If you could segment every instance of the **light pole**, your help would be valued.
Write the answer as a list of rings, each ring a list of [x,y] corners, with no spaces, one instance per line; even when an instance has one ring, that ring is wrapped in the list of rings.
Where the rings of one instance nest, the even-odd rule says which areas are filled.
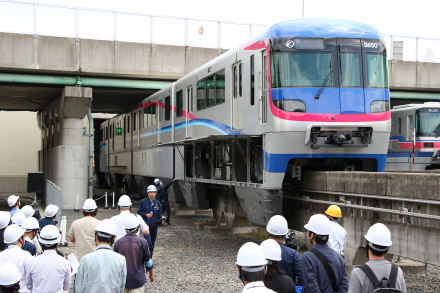
[[[306,0],[302,0],[302,19],[304,19],[304,1]]]

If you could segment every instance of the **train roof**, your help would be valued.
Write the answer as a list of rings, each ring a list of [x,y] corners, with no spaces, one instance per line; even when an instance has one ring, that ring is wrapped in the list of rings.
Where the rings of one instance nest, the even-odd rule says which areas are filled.
[[[300,37],[326,37],[349,38],[360,38],[383,39],[382,34],[374,27],[370,25],[362,23],[347,20],[320,18],[312,18],[310,19],[302,19],[286,21],[274,24],[267,29],[266,32],[256,37],[253,41],[259,41],[277,38]]]
[[[394,106],[392,109],[392,111],[408,110],[410,108],[417,108],[415,109],[424,108],[440,108],[440,102],[424,102],[426,103],[414,104],[407,104]]]

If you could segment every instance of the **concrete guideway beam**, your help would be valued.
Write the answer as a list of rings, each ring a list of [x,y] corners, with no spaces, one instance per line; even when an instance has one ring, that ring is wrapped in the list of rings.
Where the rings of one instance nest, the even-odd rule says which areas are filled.
[[[53,102],[37,115],[39,126],[42,131],[42,148],[40,156],[40,168],[44,173],[46,178],[50,180],[60,187],[63,199],[63,206],[68,209],[75,209],[77,196],[79,196],[78,206],[81,207],[84,200],[87,196],[88,183],[89,147],[83,144],[83,120],[90,108],[92,100],[92,89],[87,87],[65,87],[60,98]]]

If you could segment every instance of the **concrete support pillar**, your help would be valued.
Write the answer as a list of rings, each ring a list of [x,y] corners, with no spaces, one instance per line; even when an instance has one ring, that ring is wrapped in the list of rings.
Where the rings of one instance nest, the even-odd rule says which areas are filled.
[[[81,209],[84,199],[87,199],[88,180],[89,146],[83,143],[83,120],[87,113],[91,105],[92,99],[92,88],[86,87],[73,87],[67,86],[64,89],[60,98],[51,103],[46,109],[39,113],[38,118],[39,125],[42,130],[42,154],[40,164],[40,168],[45,173],[45,177],[50,180],[61,189],[63,200],[63,205],[67,209],[72,209],[76,208],[76,201],[77,194],[80,198],[77,206]]]

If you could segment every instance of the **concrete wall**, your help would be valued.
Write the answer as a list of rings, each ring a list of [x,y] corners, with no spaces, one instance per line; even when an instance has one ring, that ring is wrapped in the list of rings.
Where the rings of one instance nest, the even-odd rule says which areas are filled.
[[[440,86],[440,63],[415,62],[395,60],[391,60],[389,63],[389,80],[391,89],[418,91],[416,90],[439,92]]]

